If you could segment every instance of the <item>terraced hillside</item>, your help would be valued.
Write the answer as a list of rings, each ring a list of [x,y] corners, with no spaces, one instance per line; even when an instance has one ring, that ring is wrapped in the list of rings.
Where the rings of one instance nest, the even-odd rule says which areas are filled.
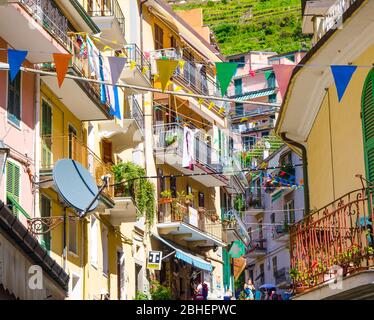
[[[310,39],[301,32],[301,0],[229,0],[207,1],[196,0],[180,4],[173,5],[174,10],[182,10],[196,8],[203,8],[204,16],[204,23],[212,28],[213,32],[223,54],[229,55],[246,52],[253,50],[273,51],[281,53],[310,47]]]

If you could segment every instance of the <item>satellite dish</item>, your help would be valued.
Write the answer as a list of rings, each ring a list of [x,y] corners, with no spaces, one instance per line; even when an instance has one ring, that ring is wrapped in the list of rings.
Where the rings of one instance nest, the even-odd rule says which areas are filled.
[[[55,165],[53,171],[53,179],[58,192],[64,201],[78,212],[88,212],[94,210],[98,205],[98,200],[97,200],[99,192],[98,188],[90,173],[77,161],[69,159],[61,159]]]

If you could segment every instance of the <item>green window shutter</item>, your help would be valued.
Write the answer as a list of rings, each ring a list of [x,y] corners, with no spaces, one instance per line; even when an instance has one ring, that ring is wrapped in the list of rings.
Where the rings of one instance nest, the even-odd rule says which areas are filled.
[[[51,200],[45,196],[41,194],[41,205],[40,203],[41,209],[41,217],[44,218],[50,217],[51,213]],[[45,228],[47,227],[43,227],[43,231],[46,233],[43,233],[40,239],[40,243],[42,247],[46,249],[49,253],[51,245],[51,235],[49,230],[49,232],[45,232]]]
[[[374,92],[373,87],[374,83],[373,79],[374,77],[374,73],[372,70],[368,76],[365,83],[363,92],[362,97],[362,122],[364,142],[365,159],[366,169],[366,178],[370,181],[374,182],[374,95],[373,97]]]
[[[19,202],[20,192],[20,167],[13,163],[8,161],[7,164],[7,175],[6,188],[7,196],[9,195],[14,198],[17,202]],[[13,209],[13,213],[18,216],[18,209],[13,206],[11,202],[7,202],[8,205],[12,205]]]

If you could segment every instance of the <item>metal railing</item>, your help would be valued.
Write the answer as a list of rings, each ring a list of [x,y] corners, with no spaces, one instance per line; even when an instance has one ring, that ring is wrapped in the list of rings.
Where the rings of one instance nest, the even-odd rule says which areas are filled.
[[[126,44],[122,49],[122,51],[127,59],[128,59],[128,63],[130,63],[130,61],[134,61],[136,63],[136,67],[140,69],[138,70],[143,73],[147,78],[150,83],[151,79],[151,65],[149,61],[140,49],[136,44]]]
[[[183,60],[185,62],[183,68],[180,66],[178,66],[174,74],[174,79],[180,82],[181,84],[197,94],[214,96],[221,97],[217,83],[212,79],[207,74],[201,71],[206,67],[201,64],[201,68],[198,68],[199,64],[195,64],[195,63],[183,57],[179,54],[175,48],[164,49],[158,50],[151,52],[151,59],[152,69],[156,71],[155,60],[158,59]]]
[[[102,159],[91,150],[74,135],[61,136],[49,135],[41,136],[41,151],[42,151],[40,168],[41,174],[47,174],[49,175],[54,165],[58,160],[68,158],[79,162],[90,172],[98,185],[102,185],[101,177],[110,173],[111,177],[108,184],[113,186],[114,180],[110,164],[106,164]],[[108,196],[113,197],[114,195],[114,187],[108,186],[104,191]]]
[[[144,133],[145,125],[144,119],[144,115],[140,106],[137,100],[134,95],[133,95],[128,98],[131,100],[131,118],[133,118],[136,122],[141,131]]]
[[[107,17],[114,16],[118,22],[123,36],[125,33],[125,17],[119,4],[117,0],[105,0],[94,1],[84,0],[83,6],[86,8],[88,14],[92,17]],[[91,5],[92,2],[92,7]]]
[[[69,29],[68,24],[68,20],[66,16],[59,10],[57,6],[53,0],[16,0],[11,2],[19,3],[27,12],[57,40],[66,47],[70,47],[70,40],[68,36]]]
[[[248,196],[247,208],[248,210],[255,209],[264,209],[265,202],[264,199],[264,195],[262,192],[261,194],[255,193],[250,193],[249,198]]]
[[[282,284],[283,283],[291,283],[291,279],[289,273],[289,268],[283,267],[275,272],[274,276],[275,280],[275,284],[278,285]]]
[[[170,123],[168,124],[154,125],[155,141],[155,150],[157,153],[162,152],[171,151],[167,148],[173,147],[175,153],[181,157],[183,157],[183,147],[184,127],[178,123]],[[219,153],[219,151],[211,147],[204,139],[204,133],[197,129],[195,129],[194,144],[194,153],[193,151],[194,160],[200,164],[205,166],[212,170],[220,172],[223,170],[224,164],[223,159]]]
[[[201,231],[218,240],[226,242],[226,233],[223,227],[221,219],[214,220],[212,217],[216,214],[216,210],[206,210],[198,212],[197,209],[177,203],[178,204],[168,204],[160,205],[160,209],[158,213],[158,223],[178,222],[182,222],[197,230]],[[199,208],[200,211],[203,208]]]
[[[337,273],[344,277],[355,272],[368,269],[374,266],[373,203],[373,188],[352,191],[317,211],[312,213],[299,222],[290,226],[290,240],[291,268],[293,280],[299,290],[309,289],[336,278]]]

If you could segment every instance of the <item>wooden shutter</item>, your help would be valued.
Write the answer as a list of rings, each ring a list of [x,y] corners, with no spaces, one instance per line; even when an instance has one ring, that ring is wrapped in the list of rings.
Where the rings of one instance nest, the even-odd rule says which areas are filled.
[[[6,187],[7,195],[9,195],[13,197],[17,202],[19,201],[20,193],[20,167],[13,163],[8,161],[7,164],[7,176]],[[13,208],[13,212],[16,216],[18,214],[18,210],[14,207]]]
[[[41,217],[44,218],[49,218],[51,215],[51,200],[45,196],[41,194]],[[40,242],[41,246],[45,248],[48,252],[50,251],[51,243],[51,236],[50,231],[46,232],[47,227],[43,225],[43,232],[45,232],[41,235]]]
[[[374,182],[374,99],[373,92],[374,94],[373,86],[374,82],[373,80],[374,74],[373,69],[369,74],[366,80],[362,96],[362,122],[364,142],[365,161],[366,167],[366,177],[369,181]]]

